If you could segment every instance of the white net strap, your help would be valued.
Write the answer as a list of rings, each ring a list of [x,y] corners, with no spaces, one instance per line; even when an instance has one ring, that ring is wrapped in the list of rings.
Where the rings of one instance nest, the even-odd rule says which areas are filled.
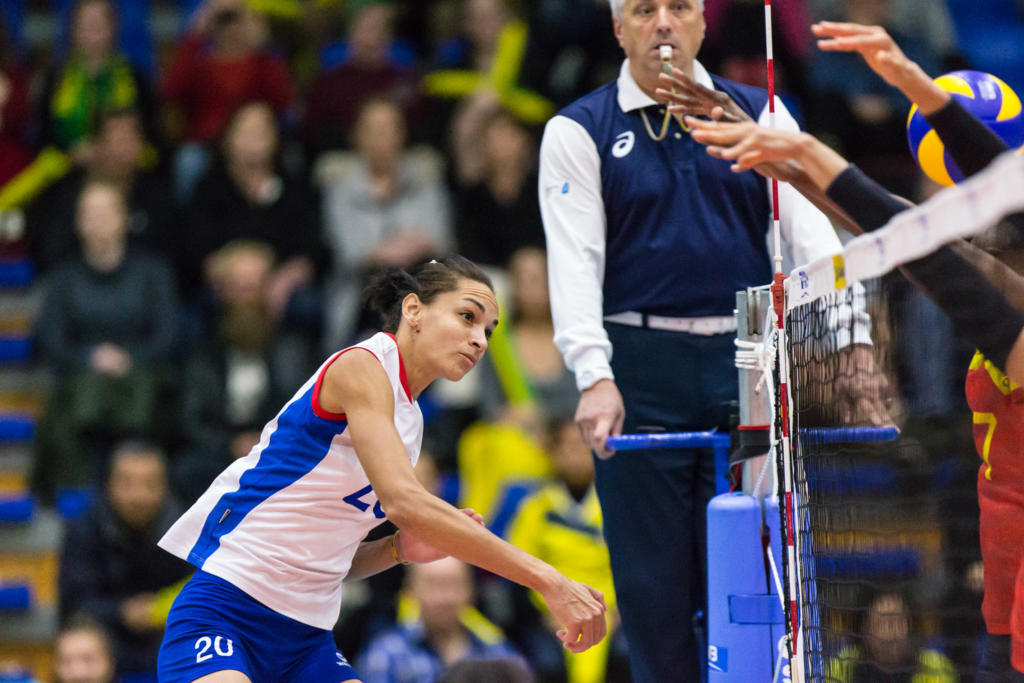
[[[788,289],[787,306],[789,310],[809,303],[853,283],[880,276],[907,262],[921,257],[952,241],[980,233],[1008,214],[1024,209],[1024,157],[1007,151],[984,170],[961,184],[945,189],[921,205],[898,214],[884,227],[851,240],[840,254],[821,258],[793,270],[786,284]]]

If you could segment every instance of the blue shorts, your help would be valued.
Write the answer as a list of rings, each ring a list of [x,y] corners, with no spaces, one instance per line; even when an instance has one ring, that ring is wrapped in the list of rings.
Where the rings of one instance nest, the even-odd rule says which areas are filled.
[[[304,624],[274,611],[263,605],[229,582],[200,570],[192,578],[177,597],[170,611],[158,660],[159,682],[164,683],[187,683],[217,671],[236,670],[245,674],[254,683],[271,683],[292,681],[338,683],[359,677],[336,646],[331,632]]]

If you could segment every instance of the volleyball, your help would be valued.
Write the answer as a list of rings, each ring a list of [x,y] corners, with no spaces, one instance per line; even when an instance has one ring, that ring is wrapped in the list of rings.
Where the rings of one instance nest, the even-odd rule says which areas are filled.
[[[1012,148],[1016,148],[1024,144],[1024,116],[1020,98],[1005,82],[993,75],[979,71],[961,70],[935,78],[935,83],[952,94],[964,107],[982,121]],[[907,123],[907,136],[911,153],[926,175],[939,184],[948,186],[963,180],[964,176],[944,148],[944,144],[915,105],[910,110]]]

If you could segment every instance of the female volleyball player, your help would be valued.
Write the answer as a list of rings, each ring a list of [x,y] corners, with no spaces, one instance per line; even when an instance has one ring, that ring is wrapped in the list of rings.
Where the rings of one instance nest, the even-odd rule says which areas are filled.
[[[160,541],[160,546],[196,565],[199,569],[178,597],[170,613],[159,661],[160,681],[224,683],[295,681],[339,682],[357,680],[357,675],[334,645],[331,632],[339,612],[343,580],[368,576],[402,563],[433,561],[449,554],[539,591],[563,628],[558,634],[569,651],[584,651],[605,636],[604,603],[601,592],[563,577],[555,569],[487,532],[471,510],[459,511],[425,491],[413,475],[424,424],[415,398],[435,379],[459,380],[481,359],[497,321],[497,303],[488,277],[467,259],[456,256],[423,264],[412,271],[396,270],[375,279],[368,291],[370,302],[384,317],[384,331],[329,358],[264,429],[258,446],[224,471]],[[400,529],[384,540],[362,542],[368,531],[388,518]]]
[[[979,681],[1024,681],[1024,493],[1024,466],[1019,453],[1024,433],[1024,375],[1024,278],[964,242],[903,265],[904,270],[950,317],[958,329],[979,348],[968,374],[966,389],[969,406],[975,414],[975,442],[984,462],[979,471],[980,540],[985,573],[984,615],[989,636],[984,648]],[[767,175],[804,175],[859,226],[857,232],[875,230],[909,206],[907,201],[895,198],[828,147],[809,135],[764,129],[750,122],[711,122],[688,118],[695,139],[708,145],[710,155],[733,161],[736,172],[753,168]],[[813,27],[822,49],[856,51],[889,83],[897,87],[918,105],[966,176],[978,171],[1007,148],[1001,141],[906,57],[882,28],[824,22]],[[1020,223],[1020,213],[1010,219]]]

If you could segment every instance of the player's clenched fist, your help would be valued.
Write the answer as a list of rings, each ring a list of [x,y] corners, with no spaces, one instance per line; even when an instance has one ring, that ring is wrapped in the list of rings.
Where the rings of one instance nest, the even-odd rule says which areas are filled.
[[[542,594],[556,622],[564,626],[557,633],[565,648],[574,653],[583,652],[602,640],[607,632],[605,614],[607,610],[603,595],[600,591],[583,584],[562,577],[563,581],[553,589]]]

